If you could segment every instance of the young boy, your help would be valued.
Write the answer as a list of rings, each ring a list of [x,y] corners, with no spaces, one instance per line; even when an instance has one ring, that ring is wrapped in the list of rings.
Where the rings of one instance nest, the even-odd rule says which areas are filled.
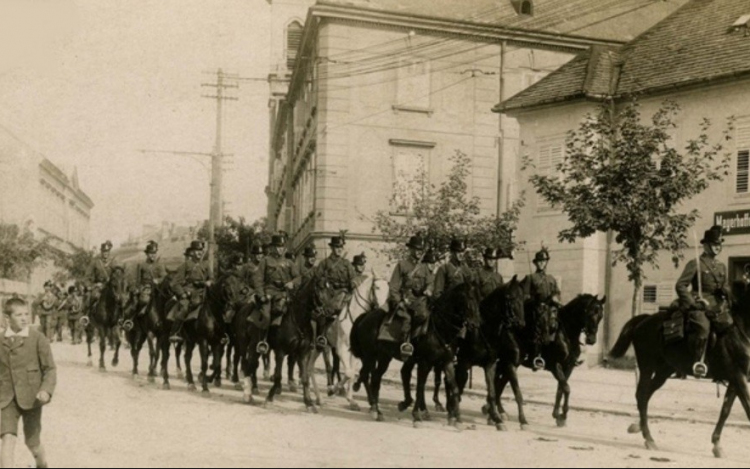
[[[14,467],[14,456],[18,433],[19,419],[23,419],[25,442],[35,459],[38,468],[48,468],[45,452],[40,440],[42,425],[42,407],[50,402],[56,386],[56,369],[48,340],[40,332],[29,328],[30,314],[27,303],[23,299],[13,298],[6,302],[3,314],[8,328],[1,333],[0,356],[0,436],[2,440],[2,449],[0,453],[0,461],[2,468]]]

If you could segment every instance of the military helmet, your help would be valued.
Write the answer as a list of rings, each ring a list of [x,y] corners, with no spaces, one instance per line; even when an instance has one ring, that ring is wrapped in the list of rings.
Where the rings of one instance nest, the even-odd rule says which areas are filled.
[[[409,248],[420,250],[424,250],[426,249],[426,245],[425,241],[421,236],[417,235],[410,238],[406,246]]]
[[[339,236],[335,236],[331,238],[331,243],[330,241],[329,246],[332,248],[343,248],[346,244],[346,243],[343,237]]]
[[[101,251],[104,252],[109,252],[111,251],[113,247],[113,243],[111,241],[107,240],[101,246]]]
[[[499,250],[495,248],[486,248],[483,253],[483,255],[484,259],[489,260],[497,260],[501,258],[500,250]]]
[[[451,241],[450,246],[450,251],[456,253],[462,253],[466,251],[467,249],[466,243],[465,241],[460,239],[455,238]]]
[[[279,235],[273,235],[271,241],[270,246],[273,247],[284,247],[285,245],[285,240],[283,236]]]
[[[263,247],[261,245],[255,244],[251,247],[251,251],[250,254],[253,255],[263,255],[264,253]]]
[[[157,242],[153,241],[149,241],[146,246],[145,251],[146,254],[155,254],[159,251],[159,246]]]
[[[362,254],[354,256],[353,261],[353,265],[356,266],[365,266],[367,262],[367,259],[365,253],[362,253]]]
[[[314,245],[311,245],[306,247],[303,254],[305,258],[313,258],[317,257],[318,253],[317,250]]]
[[[534,259],[534,263],[544,262],[545,261],[549,261],[550,259],[550,255],[548,250],[546,249],[542,249],[541,251],[537,252]]]
[[[723,244],[724,240],[723,235],[723,227],[716,225],[710,229],[705,232],[703,240],[701,240],[701,244]]]

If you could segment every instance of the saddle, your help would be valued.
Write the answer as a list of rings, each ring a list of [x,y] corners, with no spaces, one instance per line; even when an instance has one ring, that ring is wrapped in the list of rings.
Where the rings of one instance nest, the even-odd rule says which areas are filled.
[[[385,318],[380,327],[378,339],[380,341],[398,343],[402,343],[406,342],[408,338],[404,336],[403,329],[404,319],[394,312]],[[430,317],[422,318],[415,315],[412,321],[411,339],[417,339],[426,335],[428,330]]]
[[[666,316],[663,323],[663,336],[664,340],[667,345],[673,344],[684,340],[690,335],[692,328],[690,321],[690,310],[686,310],[679,305],[677,300],[670,307],[660,312]],[[727,303],[722,303],[722,308],[718,311],[706,311],[706,316],[709,320],[711,324],[710,343],[714,343],[717,336],[723,334],[735,323],[729,311]]]

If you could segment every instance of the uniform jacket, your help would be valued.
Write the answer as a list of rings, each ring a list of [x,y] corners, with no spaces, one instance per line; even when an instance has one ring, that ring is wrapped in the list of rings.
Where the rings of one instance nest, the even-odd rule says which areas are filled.
[[[57,379],[56,368],[48,340],[39,332],[34,329],[29,329],[29,337],[25,338],[17,337],[14,342],[10,339],[5,337],[5,330],[0,331],[0,390],[0,409],[4,409],[15,399],[21,409],[30,410],[40,405],[35,398],[39,392],[46,391],[51,397],[55,391]]]
[[[86,277],[91,285],[99,283],[104,284],[108,283],[114,268],[118,265],[115,259],[111,258],[106,262],[100,257],[96,257],[89,266]]]
[[[717,294],[722,292],[729,297],[729,290],[727,284],[727,269],[725,265],[712,257],[705,254],[700,259],[700,271],[702,286],[702,295],[705,300],[708,301],[711,308],[718,306],[719,302]],[[683,272],[676,285],[676,290],[682,307],[687,308],[695,307],[699,292],[698,278],[699,272],[697,260],[692,260],[687,263]]]
[[[316,282],[326,282],[333,290],[346,290],[353,291],[357,287],[356,280],[358,275],[354,267],[350,261],[344,258],[338,258],[328,257],[321,262],[315,269],[313,276]]]
[[[389,285],[389,300],[393,303],[397,304],[404,300],[410,301],[414,298],[423,296],[426,292],[432,288],[435,276],[426,264],[409,259],[399,261],[393,272]]]
[[[167,271],[165,266],[158,260],[151,262],[146,260],[138,264],[136,270],[135,287],[145,286],[149,286],[155,283],[159,283],[167,277]]]
[[[540,272],[536,272],[530,276],[530,292],[531,298],[542,303],[548,303],[553,302],[560,303],[560,297],[561,293],[555,277],[545,273]]]
[[[255,292],[262,296],[270,294],[285,292],[285,286],[291,282],[298,276],[297,267],[292,261],[283,257],[277,257],[272,255],[264,258],[253,275],[252,287]]]
[[[474,273],[464,262],[457,265],[452,262],[448,262],[440,267],[437,272],[435,277],[434,290],[435,297],[440,298],[446,292],[466,283],[470,283],[474,281]]]
[[[177,271],[173,277],[171,283],[171,287],[177,296],[181,296],[188,291],[192,290],[205,288],[206,281],[212,280],[207,262],[197,262],[189,258]]]
[[[476,270],[477,285],[478,285],[480,294],[482,299],[489,297],[492,293],[503,285],[503,277],[493,269],[484,266]]]

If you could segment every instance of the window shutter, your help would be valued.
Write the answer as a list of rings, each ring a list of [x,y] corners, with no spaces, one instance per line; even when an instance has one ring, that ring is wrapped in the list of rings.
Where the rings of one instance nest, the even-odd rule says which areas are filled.
[[[303,27],[300,23],[295,21],[287,27],[287,66],[290,70],[294,69],[303,34]]]

